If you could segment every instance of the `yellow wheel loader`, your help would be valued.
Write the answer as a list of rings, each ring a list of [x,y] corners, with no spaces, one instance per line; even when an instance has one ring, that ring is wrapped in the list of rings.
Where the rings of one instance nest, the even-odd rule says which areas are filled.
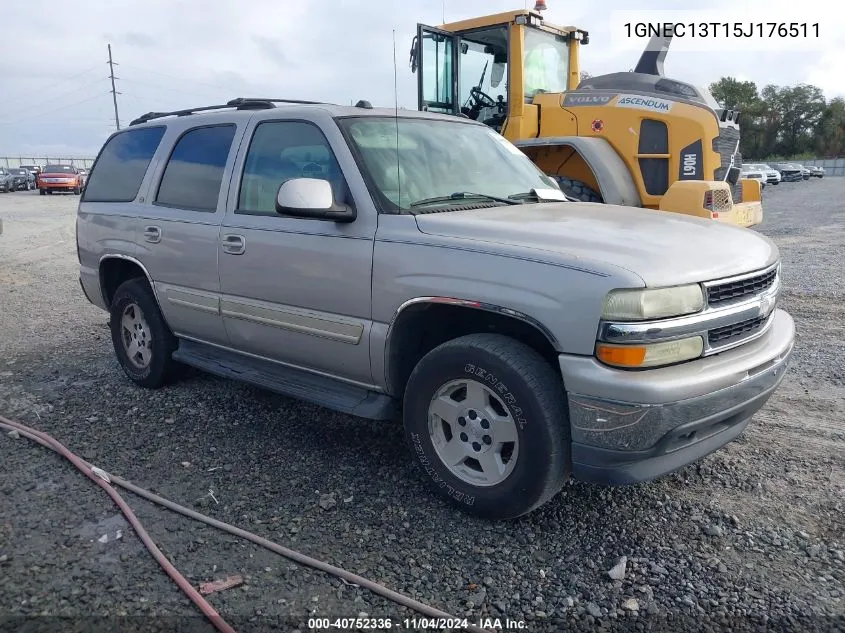
[[[411,68],[418,76],[418,109],[454,114],[483,122],[515,144],[547,174],[555,178],[567,195],[584,201],[642,207],[702,217],[747,227],[762,222],[761,183],[740,177],[738,112],[722,109],[708,91],[664,76],[663,63],[671,40],[667,37],[653,36],[633,72],[620,72],[580,80],[579,48],[589,42],[589,33],[579,28],[547,24],[539,11],[519,10],[430,27],[420,24],[411,49]]]

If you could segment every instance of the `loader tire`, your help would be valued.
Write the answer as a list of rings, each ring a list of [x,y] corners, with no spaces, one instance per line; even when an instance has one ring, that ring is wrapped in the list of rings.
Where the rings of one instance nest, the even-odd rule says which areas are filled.
[[[549,176],[557,181],[562,191],[569,196],[585,202],[604,203],[603,199],[601,195],[583,182],[555,175]]]

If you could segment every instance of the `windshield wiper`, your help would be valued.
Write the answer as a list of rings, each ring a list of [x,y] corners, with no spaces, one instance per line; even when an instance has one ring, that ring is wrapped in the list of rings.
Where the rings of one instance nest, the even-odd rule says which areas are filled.
[[[527,192],[516,193],[508,196],[510,199],[519,201],[530,200],[535,200],[538,202],[553,202],[570,201],[571,199],[562,192],[552,189],[538,189],[534,188]]]
[[[517,200],[480,193],[468,192],[456,192],[447,196],[443,196],[427,198],[416,201],[410,204],[410,208],[431,204],[446,203],[463,200],[474,199],[484,199],[510,205],[521,204]]]

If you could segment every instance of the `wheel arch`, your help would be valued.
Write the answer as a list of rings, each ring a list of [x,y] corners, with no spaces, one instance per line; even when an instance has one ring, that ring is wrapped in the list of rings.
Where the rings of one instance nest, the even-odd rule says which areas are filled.
[[[110,306],[115,293],[118,287],[127,280],[135,278],[142,278],[146,280],[158,303],[158,297],[151,277],[145,266],[135,258],[127,255],[117,254],[107,254],[100,258],[98,266],[98,274],[101,293],[106,306]]]
[[[402,398],[409,377],[415,366],[424,355],[442,343],[464,335],[476,333],[495,332],[510,336],[530,346],[543,356],[559,375],[560,371],[557,359],[561,346],[554,334],[533,317],[506,307],[488,303],[449,297],[417,297],[404,302],[395,312],[388,328],[385,340],[385,380],[388,393],[398,399]]]
[[[584,163],[575,167],[576,172],[583,171],[586,167],[595,182],[583,177],[578,178],[599,191],[606,204],[642,207],[642,199],[628,167],[611,145],[603,138],[566,136],[524,139],[513,143],[522,150],[538,165],[553,170],[545,173],[557,173],[563,163],[553,158],[550,152],[556,149],[567,149],[571,150],[563,162],[574,160]]]

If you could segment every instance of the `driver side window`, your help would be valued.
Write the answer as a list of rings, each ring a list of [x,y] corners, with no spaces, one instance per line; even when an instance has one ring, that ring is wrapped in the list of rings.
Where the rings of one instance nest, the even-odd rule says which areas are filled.
[[[246,156],[240,188],[238,203],[235,213],[255,215],[276,215],[275,202],[279,187],[286,181],[293,178],[314,178],[328,180],[331,184],[337,202],[345,202],[345,185],[340,168],[328,142],[319,127],[311,123],[300,121],[264,121],[256,127]]]

